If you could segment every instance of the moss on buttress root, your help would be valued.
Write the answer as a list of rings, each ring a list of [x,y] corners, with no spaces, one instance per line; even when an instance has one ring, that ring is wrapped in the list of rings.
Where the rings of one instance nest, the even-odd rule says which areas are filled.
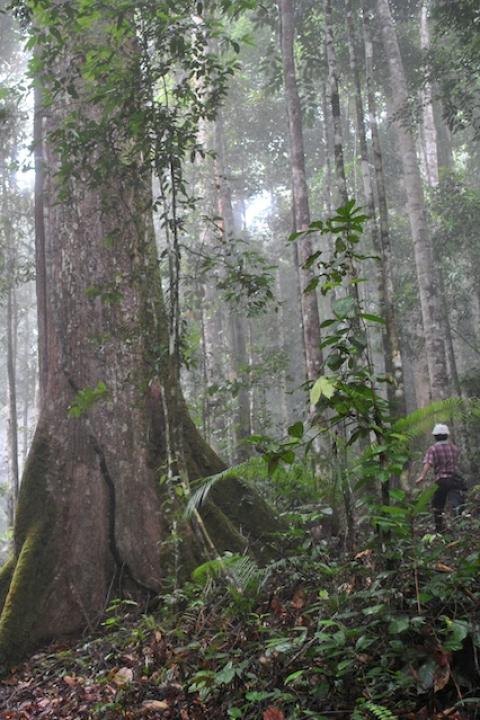
[[[234,553],[243,553],[247,548],[247,540],[241,534],[231,521],[214,502],[207,501],[201,511],[202,517],[208,532],[214,544],[217,551],[221,554],[226,551],[230,551]]]
[[[11,556],[3,565],[0,570],[0,610],[3,608],[9,589],[11,581],[14,571],[16,563],[15,557]]]
[[[10,571],[10,582],[1,588],[4,600],[0,620],[0,662],[4,669],[20,659],[26,651],[42,640],[41,620],[42,610],[53,578],[56,556],[53,540],[54,516],[54,506],[47,487],[50,451],[47,431],[38,428],[35,435],[23,475],[14,532],[14,556],[9,570],[4,571],[7,578]]]
[[[229,520],[232,526],[240,531],[252,554],[260,561],[267,561],[280,554],[276,534],[287,529],[270,507],[254,488],[240,478],[226,474],[223,480],[212,488],[210,498],[221,511]]]

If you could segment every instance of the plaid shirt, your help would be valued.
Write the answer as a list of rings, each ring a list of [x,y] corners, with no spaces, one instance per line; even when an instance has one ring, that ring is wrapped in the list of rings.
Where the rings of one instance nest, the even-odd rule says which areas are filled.
[[[457,472],[457,466],[459,454],[458,448],[448,441],[440,441],[429,447],[424,458],[424,464],[427,463],[432,466],[434,471],[435,481],[443,478],[448,477]]]

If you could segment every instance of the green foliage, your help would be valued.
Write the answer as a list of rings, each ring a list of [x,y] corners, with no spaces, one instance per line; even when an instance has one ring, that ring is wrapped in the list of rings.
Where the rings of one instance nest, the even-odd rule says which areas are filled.
[[[246,556],[225,556],[229,572],[238,564],[236,583],[212,566],[197,569],[202,585],[189,583],[169,596],[161,596],[156,614],[138,617],[130,606],[114,600],[108,614],[115,620],[106,624],[107,636],[85,640],[71,652],[36,654],[33,660],[40,676],[53,678],[58,692],[58,677],[71,676],[69,682],[89,687],[92,699],[78,698],[91,713],[93,702],[106,720],[135,707],[144,706],[166,690],[169,712],[179,715],[182,707],[199,707],[214,720],[228,718],[256,720],[273,707],[281,709],[284,717],[295,720],[328,717],[332,710],[360,720],[389,719],[415,713],[441,712],[456,706],[460,692],[465,713],[477,700],[478,675],[467,659],[469,646],[479,651],[480,527],[477,518],[466,518],[455,524],[456,540],[425,534],[421,512],[406,520],[411,533],[396,538],[395,546],[387,552],[396,556],[396,566],[385,570],[381,549],[367,543],[354,559],[339,558],[331,545],[318,545],[275,562],[261,571],[248,565]]]
[[[476,398],[467,401],[462,398],[452,398],[434,402],[423,408],[419,408],[403,418],[396,420],[393,427],[396,433],[400,433],[411,439],[430,431],[434,423],[439,422],[446,422],[456,420],[476,419],[480,418],[480,401]]]
[[[133,608],[138,608],[138,603],[132,600],[121,598],[116,598],[111,601],[106,609],[106,618],[102,624],[107,628],[112,629],[119,627],[124,623],[127,615]]]
[[[75,418],[79,418],[89,410],[98,402],[102,400],[108,400],[110,395],[105,383],[100,381],[95,387],[91,388],[88,387],[78,391],[73,400],[68,412],[69,416]]]
[[[251,317],[265,311],[267,305],[274,300],[273,287],[275,266],[269,263],[263,254],[252,248],[246,240],[231,239],[226,248],[223,244],[223,254],[216,259],[208,258],[204,264],[205,270],[209,271],[218,263],[221,276],[217,282],[217,287],[222,290],[226,301],[235,305],[240,301],[247,315]]]
[[[435,33],[435,38],[430,55],[430,72],[439,85],[447,119],[454,132],[467,127],[473,129],[474,135],[478,139],[480,132],[480,125],[477,111],[478,105],[480,58],[480,45],[478,29],[480,15],[477,0],[457,0],[453,3],[449,0],[434,0],[432,5]]]
[[[365,701],[361,700],[357,705],[352,716],[352,720],[369,720],[372,716],[378,720],[397,720],[397,716],[392,713],[388,708],[370,701]]]

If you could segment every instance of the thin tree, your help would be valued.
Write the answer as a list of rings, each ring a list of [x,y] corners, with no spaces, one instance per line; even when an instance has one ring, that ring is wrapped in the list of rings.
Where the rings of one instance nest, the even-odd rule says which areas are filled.
[[[250,396],[249,389],[246,379],[246,370],[248,366],[248,356],[245,323],[241,305],[236,307],[230,304],[228,311],[229,315],[230,337],[232,349],[231,358],[231,365],[233,369],[234,379],[238,384],[238,390],[236,398],[236,410],[234,424],[235,443],[236,447],[235,454],[237,462],[244,462],[249,456],[249,448],[246,441],[251,434],[250,419]],[[226,172],[225,145],[223,115],[220,110],[215,125],[215,170],[218,213],[222,221],[222,229],[223,241],[226,247],[233,247],[238,237],[239,229],[235,221],[230,183]]]
[[[406,79],[395,27],[388,0],[376,0],[377,16],[381,29],[384,47],[390,74],[391,92],[389,96],[393,120],[397,133],[399,151],[401,158],[407,202],[407,209],[413,241],[415,261],[425,342],[425,348],[429,375],[431,398],[435,400],[448,397],[450,384],[445,346],[445,339],[447,335],[446,319],[443,312],[438,279],[438,270],[435,264],[432,243],[426,215],[424,192],[420,176],[413,128],[405,122],[405,113],[409,106],[409,97]]]
[[[375,252],[382,258],[378,268],[377,289],[380,307],[385,320],[385,326],[382,332],[383,352],[385,360],[385,370],[395,383],[388,383],[387,390],[392,410],[400,416],[406,413],[403,372],[397,321],[394,305],[394,288],[389,225],[382,154],[376,118],[376,104],[373,80],[373,49],[369,28],[368,10],[364,8],[362,13],[364,32],[365,80],[367,95],[368,118],[372,141],[373,169],[373,177],[371,172],[367,140],[367,128],[360,76],[359,61],[356,50],[356,34],[351,0],[346,1],[346,13],[350,65],[355,87],[355,103],[364,193],[368,212],[370,216],[372,242]],[[378,218],[375,200],[375,189],[378,206]]]
[[[284,84],[287,107],[290,148],[290,162],[292,178],[293,209],[295,230],[300,231],[308,228],[311,221],[305,163],[302,111],[296,76],[294,53],[295,25],[293,0],[278,0],[280,19],[280,39]],[[300,279],[301,301],[307,380],[314,380],[319,376],[323,362],[320,344],[320,322],[317,298],[314,292],[304,292],[313,278],[313,273],[304,268],[304,264],[313,253],[312,243],[306,236],[298,243],[298,255]]]

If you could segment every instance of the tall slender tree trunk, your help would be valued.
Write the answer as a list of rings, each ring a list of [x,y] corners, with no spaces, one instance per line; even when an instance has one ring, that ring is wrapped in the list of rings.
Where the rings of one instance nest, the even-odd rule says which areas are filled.
[[[433,108],[436,133],[438,141],[437,148],[437,156],[440,176],[446,172],[451,172],[453,165],[453,152],[451,132],[446,123],[443,114],[442,103],[439,98],[433,98]]]
[[[333,178],[331,163],[334,153],[334,141],[332,133],[331,108],[329,108],[327,83],[328,79],[321,84],[322,114],[323,133],[325,142],[325,162],[326,172],[325,203],[329,218],[333,212],[333,200],[332,196]]]
[[[231,361],[234,382],[239,386],[236,397],[234,428],[236,450],[235,454],[237,463],[245,461],[250,455],[247,439],[251,435],[250,418],[250,394],[247,375],[248,359],[245,325],[241,303],[238,309],[231,304],[228,309],[229,314],[230,338],[232,350]],[[236,233],[241,231],[236,224],[233,210],[231,190],[226,171],[225,148],[223,120],[221,111],[216,119],[215,132],[215,147],[216,185],[218,197],[218,210],[223,223],[223,238],[226,245],[234,245],[236,237]]]
[[[17,399],[16,360],[16,349],[15,286],[9,286],[7,293],[7,368],[8,390],[8,455],[9,459],[8,470],[9,481],[8,486],[8,519],[10,527],[13,527],[18,498],[19,488],[18,438]],[[14,268],[10,262],[9,275],[14,278]]]
[[[427,181],[430,187],[436,187],[439,182],[439,168],[437,148],[438,147],[433,105],[433,95],[431,83],[426,81],[420,94],[422,112],[423,140],[425,151],[425,160]],[[428,3],[423,0],[420,9],[420,37],[421,49],[426,54],[430,47],[430,40],[428,22]]]
[[[357,59],[355,53],[355,39],[351,0],[347,2],[347,21],[349,29],[349,42],[352,71],[354,75],[356,91],[357,117],[360,129],[362,166],[368,211],[374,220],[372,235],[374,247],[379,246],[381,259],[380,274],[378,281],[378,292],[380,304],[385,320],[385,329],[382,335],[386,372],[394,379],[394,384],[388,386],[389,399],[394,412],[399,415],[405,414],[406,408],[402,358],[400,349],[399,330],[394,304],[394,288],[392,256],[382,151],[378,129],[373,69],[373,47],[370,30],[370,20],[368,7],[364,4],[362,15],[363,36],[365,57],[365,70],[368,112],[367,117],[372,140],[374,180],[371,175],[366,138],[366,128]],[[378,224],[376,220],[375,196],[373,181],[375,185],[378,208]]]
[[[48,354],[46,345],[47,337],[48,315],[46,288],[46,272],[44,192],[45,179],[44,136],[44,114],[41,84],[37,82],[34,87],[34,113],[33,134],[35,178],[34,194],[35,202],[34,216],[35,224],[35,257],[37,300],[38,354],[38,378],[41,398],[46,384],[48,368],[46,364],[48,360]]]
[[[435,189],[439,182],[438,140],[434,114],[432,86],[429,81],[426,81],[421,93],[423,132],[423,137],[425,152],[426,177],[428,186]],[[442,303],[442,310],[445,318],[446,334],[445,339],[448,367],[453,389],[456,395],[461,396],[461,388],[457,368],[457,363],[454,348],[443,271],[440,258],[434,247],[434,257],[435,263],[438,268],[439,290]],[[430,37],[428,21],[428,3],[423,0],[420,9],[420,38],[422,51],[426,54],[430,49]]]
[[[415,261],[419,291],[431,394],[433,400],[445,398],[449,393],[449,379],[445,346],[446,324],[441,301],[438,280],[438,270],[435,266],[432,243],[427,221],[423,188],[419,172],[413,129],[406,126],[403,116],[409,103],[407,85],[395,28],[388,0],[377,0],[377,15],[381,28],[385,52],[389,66],[391,89],[390,101],[393,119],[396,127],[407,198],[407,207],[414,247]]]
[[[340,98],[337,71],[336,53],[333,35],[332,5],[330,0],[324,0],[326,53],[328,72],[328,77],[329,97],[331,109],[334,133],[334,152],[336,185],[339,202],[342,206],[348,202],[348,194],[346,178],[343,145],[343,137]]]
[[[306,177],[302,114],[300,99],[297,85],[294,54],[294,42],[295,32],[293,0],[278,0],[281,26],[281,50],[284,82],[289,128],[289,132],[295,228],[298,231],[308,228],[311,221]],[[306,261],[313,253],[312,241],[307,237],[298,241],[298,250],[302,314],[305,349],[307,380],[315,380],[320,373],[323,362],[320,344],[320,323],[317,298],[314,292],[304,292],[313,277],[313,273],[303,267]]]
[[[18,497],[19,487],[18,440],[17,397],[17,331],[18,321],[16,289],[16,238],[12,219],[13,215],[10,200],[13,189],[5,160],[1,158],[3,162],[2,175],[0,187],[1,193],[1,217],[2,223],[1,232],[4,245],[3,249],[5,261],[6,283],[6,345],[7,393],[8,415],[7,423],[8,461],[7,514],[9,526],[13,526]]]
[[[22,428],[22,469],[24,465],[27,455],[29,440],[29,429],[31,400],[34,396],[35,378],[35,374],[32,370],[31,363],[31,347],[30,324],[30,287],[27,287],[27,291],[24,334],[24,340],[22,352],[23,358],[23,367],[22,371],[23,379],[23,387]]]

